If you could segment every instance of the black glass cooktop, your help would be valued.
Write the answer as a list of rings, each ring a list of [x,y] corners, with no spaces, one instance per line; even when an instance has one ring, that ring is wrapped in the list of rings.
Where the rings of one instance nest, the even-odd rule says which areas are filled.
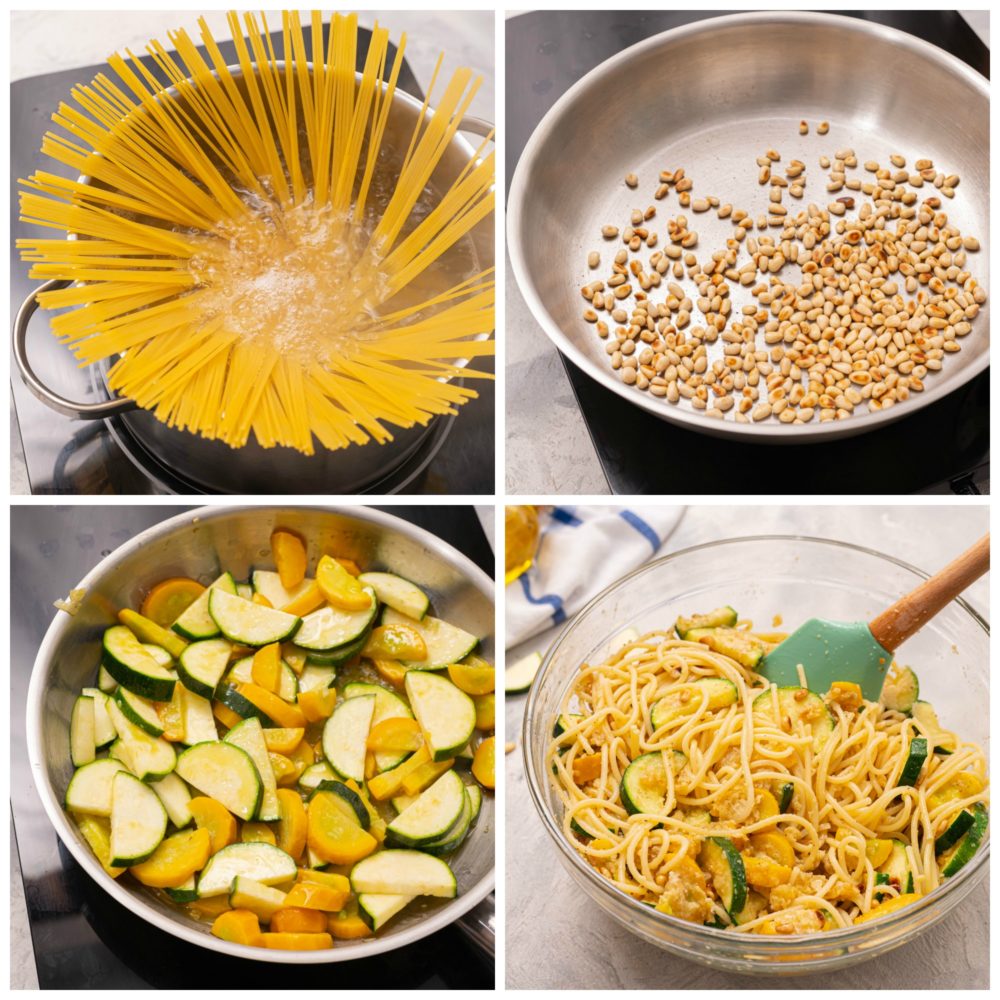
[[[560,355],[611,491],[618,494],[723,493],[929,493],[989,493],[989,372],[983,373],[946,398],[880,430],[834,442],[796,446],[763,446],[707,436],[663,422],[601,386]],[[569,87],[604,60],[645,38],[699,19],[733,12],[618,11],[539,11],[510,18],[506,24],[506,176],[509,182],[526,143],[540,120]],[[989,51],[957,11],[837,11],[909,32],[948,51],[989,77]],[[785,481],[759,480],[760,469],[772,467],[779,456],[782,468],[795,471]],[[649,461],[652,454],[664,456],[665,461]]]
[[[494,964],[454,924],[414,944],[370,959],[329,965],[290,966],[228,958],[183,942],[136,918],[95,884],[58,840],[34,789],[27,759],[25,716],[28,682],[37,649],[53,615],[52,601],[63,595],[104,556],[147,527],[191,508],[160,506],[15,506],[12,511],[11,575],[18,582],[11,595],[11,805],[17,852],[27,908],[33,953],[11,952],[11,964],[16,968],[34,960],[40,988],[115,989],[182,988],[204,989],[433,988],[491,989],[494,984]],[[446,506],[420,507],[392,506],[380,509],[423,527],[460,550],[491,576],[495,567],[492,552],[472,507]]]
[[[191,494],[205,491],[164,465],[135,438],[121,420],[78,421],[60,415],[35,398],[22,382],[11,360],[11,385],[16,414],[15,421],[32,494]],[[439,418],[415,454],[402,467],[365,490],[376,495],[392,493],[490,495],[494,492],[494,387],[491,381],[477,378],[475,387],[480,397],[461,407],[458,416]],[[22,79],[11,85],[11,322],[20,304],[38,283],[27,279],[27,268],[13,252],[13,240],[33,230],[18,221],[17,180],[39,169],[65,174],[66,167],[39,154],[43,134],[51,127],[50,116],[75,85],[88,80],[107,67],[96,66]],[[36,313],[31,321],[28,340],[31,363],[48,384],[66,398],[80,402],[97,402],[109,397],[89,369],[79,369],[69,352],[48,332],[45,314]],[[401,89],[422,99],[424,94],[405,59],[398,83]],[[363,68],[370,32],[359,28],[357,66]],[[232,41],[218,43],[228,62],[237,62]],[[280,31],[271,35],[279,58],[283,51]],[[163,76],[148,56],[143,61],[158,78]],[[492,372],[492,359],[484,359],[476,366]],[[276,483],[275,492],[290,492],[286,484]],[[390,45],[388,59],[395,58],[395,47]],[[303,27],[308,47],[310,27]]]

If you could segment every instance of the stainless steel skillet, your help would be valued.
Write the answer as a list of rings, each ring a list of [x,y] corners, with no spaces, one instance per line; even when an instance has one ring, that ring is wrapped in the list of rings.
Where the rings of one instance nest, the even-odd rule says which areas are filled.
[[[522,293],[545,332],[566,357],[601,384],[658,417],[700,431],[762,442],[803,443],[862,433],[909,414],[965,384],[988,365],[989,306],[984,307],[958,353],[948,356],[942,371],[925,380],[926,390],[889,410],[830,423],[793,426],[710,420],[684,403],[673,405],[624,385],[610,367],[603,343],[581,316],[585,304],[578,288],[596,275],[586,267],[587,252],[615,247],[600,239],[602,225],[627,223],[629,209],[658,205],[659,230],[665,229],[664,213],[681,213],[674,193],[658,204],[652,196],[658,171],[683,166],[700,196],[709,193],[751,210],[764,208],[754,159],[769,146],[807,163],[814,183],[807,199],[825,203],[818,156],[853,147],[859,158],[887,163],[890,153],[902,153],[910,164],[923,156],[962,179],[954,201],[944,199],[949,217],[964,233],[978,237],[983,250],[970,256],[970,271],[985,285],[989,275],[989,114],[987,81],[954,57],[905,33],[843,16],[793,12],[769,12],[711,18],[652,37],[616,55],[583,78],[557,102],[530,138],[514,176],[508,202],[508,250]],[[698,257],[723,246],[733,227],[711,213],[684,212],[699,232]],[[633,192],[622,181],[628,171],[639,175],[640,186]],[[800,137],[797,124],[804,118],[813,124],[809,134]],[[829,135],[816,135],[816,122],[830,121]],[[747,301],[736,293],[734,308]]]

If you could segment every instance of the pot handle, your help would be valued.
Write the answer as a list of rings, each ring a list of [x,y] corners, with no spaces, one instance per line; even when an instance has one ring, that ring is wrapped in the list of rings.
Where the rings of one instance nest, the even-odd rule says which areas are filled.
[[[495,131],[495,126],[486,120],[470,116],[466,116],[461,121],[459,125],[459,131],[470,132],[484,138]]]
[[[38,307],[37,294],[69,286],[70,282],[54,279],[45,283],[30,293],[21,304],[14,322],[12,340],[14,358],[22,379],[34,396],[54,410],[68,417],[89,420],[103,418],[137,408],[132,399],[119,398],[99,403],[77,403],[66,399],[47,386],[35,373],[29,362],[27,350],[27,335],[29,322]]]

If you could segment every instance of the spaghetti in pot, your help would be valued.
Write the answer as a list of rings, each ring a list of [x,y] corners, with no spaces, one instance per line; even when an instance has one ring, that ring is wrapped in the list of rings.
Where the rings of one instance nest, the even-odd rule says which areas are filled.
[[[856,684],[836,683],[822,696],[803,686],[779,689],[742,662],[746,647],[762,655],[781,635],[755,635],[744,622],[739,628],[702,629],[702,641],[684,641],[669,631],[655,631],[628,642],[597,665],[584,664],[562,704],[546,759],[564,806],[563,830],[580,855],[616,888],[662,912],[697,923],[762,934],[805,934],[845,927],[892,912],[931,892],[974,855],[987,827],[986,757],[982,750],[940,727],[930,705],[915,700],[910,712],[864,700]],[[891,704],[912,672],[893,670],[882,698]]]
[[[74,105],[61,104],[41,152],[90,179],[86,182],[39,170],[22,182],[21,221],[66,233],[63,239],[24,238],[16,242],[32,278],[71,281],[71,286],[37,295],[42,308],[67,310],[51,318],[52,331],[84,365],[114,358],[108,386],[169,425],[240,448],[252,437],[263,447],[288,446],[306,454],[392,440],[390,427],[411,428],[456,410],[477,393],[456,380],[493,377],[465,363],[493,353],[494,278],[477,263],[471,233],[493,214],[494,155],[481,146],[451,179],[439,172],[481,83],[469,69],[457,69],[430,107],[441,59],[408,135],[394,119],[405,37],[391,58],[388,30],[375,24],[361,74],[355,71],[360,42],[356,15],[334,15],[325,39],[321,14],[312,12],[308,42],[298,12],[284,11],[281,25],[284,59],[277,58],[266,17],[228,15],[239,66],[228,66],[203,17],[199,20],[204,56],[186,30],[171,33],[175,54],[156,41],[147,46],[160,77],[133,54],[111,56],[108,73],[72,90]]]

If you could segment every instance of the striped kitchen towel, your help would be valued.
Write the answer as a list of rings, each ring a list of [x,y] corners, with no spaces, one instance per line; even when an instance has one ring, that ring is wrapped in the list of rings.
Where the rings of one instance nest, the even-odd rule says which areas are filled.
[[[506,646],[510,648],[572,616],[599,592],[661,551],[681,518],[684,508],[675,506],[620,507],[610,506],[559,506],[546,509],[540,516],[540,537],[538,549],[532,568],[506,588]]]

